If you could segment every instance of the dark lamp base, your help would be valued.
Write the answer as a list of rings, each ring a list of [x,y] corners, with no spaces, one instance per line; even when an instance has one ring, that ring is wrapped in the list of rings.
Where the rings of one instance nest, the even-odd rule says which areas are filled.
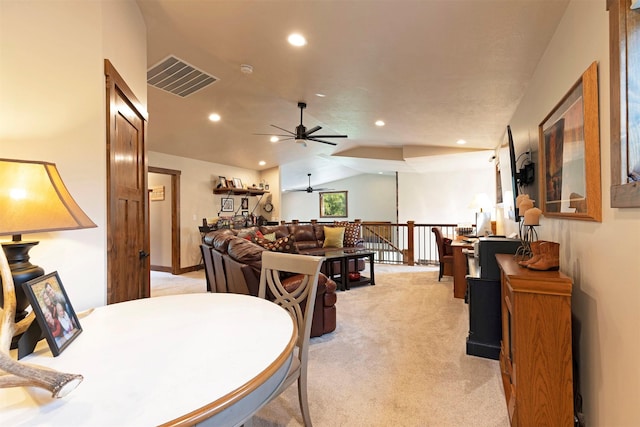
[[[34,241],[28,242],[22,241],[2,242],[2,246],[7,258],[10,267],[15,288],[16,300],[16,312],[15,321],[17,322],[25,318],[28,313],[26,310],[29,306],[29,302],[23,290],[22,284],[28,281],[43,275],[45,270],[29,262],[30,257],[28,253],[31,248],[40,242]],[[0,292],[0,306],[4,306],[4,302],[3,293]],[[15,348],[13,342],[11,348]],[[15,342],[17,337],[13,337]],[[0,286],[2,283],[0,278]]]

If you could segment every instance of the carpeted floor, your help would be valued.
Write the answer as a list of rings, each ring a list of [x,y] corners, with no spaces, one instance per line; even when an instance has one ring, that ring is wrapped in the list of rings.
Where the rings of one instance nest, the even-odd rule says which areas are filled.
[[[312,420],[315,426],[461,426],[474,425],[486,427],[509,426],[498,361],[465,355],[465,341],[468,331],[468,313],[465,301],[452,298],[452,278],[437,282],[437,272],[419,268],[410,272],[381,268],[376,270],[376,286],[365,286],[338,293],[337,312],[337,329],[332,333],[313,339],[310,350],[308,395]],[[253,427],[300,426],[302,421],[297,398],[297,388],[295,384],[259,411],[253,419]],[[204,292],[204,279],[196,273],[191,273],[181,290]],[[162,288],[174,287],[152,278],[153,287],[162,294]]]

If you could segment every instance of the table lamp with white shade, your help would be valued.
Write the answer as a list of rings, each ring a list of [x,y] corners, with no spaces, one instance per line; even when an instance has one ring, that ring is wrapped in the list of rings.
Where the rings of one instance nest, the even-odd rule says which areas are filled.
[[[9,263],[16,290],[17,303],[16,312],[16,321],[22,320],[26,315],[26,309],[29,304],[21,286],[25,282],[45,274],[43,269],[30,263],[29,250],[40,242],[22,240],[22,234],[89,228],[96,226],[77,204],[66,188],[54,164],[46,162],[0,159],[0,231],[0,235],[12,235],[12,241],[1,243]]]
[[[81,376],[70,374],[63,374],[53,371],[46,373],[11,360],[8,355],[10,345],[13,339],[25,332],[34,319],[33,313],[28,315],[26,309],[29,303],[21,284],[44,274],[43,269],[30,263],[29,250],[40,242],[22,240],[22,234],[79,229],[96,227],[95,223],[84,213],[74,200],[66,188],[54,163],[8,159],[0,159],[0,235],[12,235],[12,241],[2,243],[3,251],[0,251],[0,276],[2,280],[2,297],[0,304],[2,311],[2,323],[0,327],[0,368],[9,374],[0,375],[0,387],[7,387],[25,385],[33,385],[51,390],[53,395],[59,397],[69,392],[82,380]]]
[[[493,208],[493,204],[486,193],[477,193],[469,206],[469,207],[477,211],[476,214],[476,234],[478,237],[493,234],[491,224],[491,209]]]

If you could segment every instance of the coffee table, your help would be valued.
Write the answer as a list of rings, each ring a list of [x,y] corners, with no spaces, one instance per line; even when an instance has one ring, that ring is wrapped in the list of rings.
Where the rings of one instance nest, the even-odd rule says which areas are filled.
[[[321,251],[314,250],[310,255],[315,255],[324,256],[326,259],[325,263],[327,263],[329,276],[336,281],[338,288],[342,291],[349,290],[352,285],[361,285],[366,284],[375,285],[374,266],[374,252],[364,249],[357,249],[353,248],[347,249],[329,248],[325,248]],[[348,268],[350,259],[358,260],[366,257],[369,261],[369,277],[361,276],[358,280],[350,281],[348,277]],[[339,271],[334,271],[334,261],[339,261]],[[339,279],[335,279],[335,275],[339,275]]]

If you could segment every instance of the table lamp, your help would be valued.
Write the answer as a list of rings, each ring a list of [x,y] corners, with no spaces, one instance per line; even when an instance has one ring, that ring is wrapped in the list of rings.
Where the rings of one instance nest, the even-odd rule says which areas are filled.
[[[16,323],[26,317],[29,304],[21,284],[44,274],[43,269],[30,263],[29,250],[40,242],[22,240],[22,234],[97,227],[76,203],[66,188],[54,164],[46,162],[5,159],[0,159],[0,231],[0,235],[12,235],[12,241],[1,243],[6,255],[15,287],[16,307]],[[4,305],[4,297],[0,294],[0,305]]]
[[[21,285],[25,281],[30,280],[44,273],[43,269],[29,263],[28,251],[39,242],[23,242],[21,235],[25,233],[35,233],[97,227],[76,203],[67,190],[54,163],[5,159],[0,159],[0,235],[13,235],[12,242],[2,243],[3,249],[0,253],[0,277],[2,281],[2,312],[0,328],[0,371],[4,372],[0,377],[0,388],[26,386],[40,387],[50,391],[53,397],[62,397],[73,391],[83,379],[82,375],[61,372],[33,365],[27,365],[14,360],[9,356],[9,349],[13,339],[22,334],[29,336],[30,327],[35,317],[33,313],[27,316],[25,310],[29,304]]]
[[[491,214],[490,210],[492,209],[493,205],[491,201],[486,193],[477,193],[469,206],[469,207],[475,210],[480,210],[476,214],[476,234],[478,237],[483,236],[487,236],[492,233],[491,222]]]

